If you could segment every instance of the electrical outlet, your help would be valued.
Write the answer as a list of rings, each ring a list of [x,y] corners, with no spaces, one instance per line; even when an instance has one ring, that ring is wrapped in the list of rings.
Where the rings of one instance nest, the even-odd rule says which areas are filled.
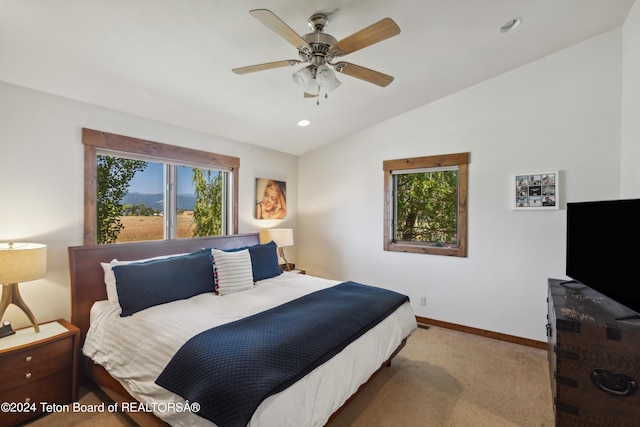
[[[426,296],[422,295],[419,298],[419,305],[424,306],[426,306]]]

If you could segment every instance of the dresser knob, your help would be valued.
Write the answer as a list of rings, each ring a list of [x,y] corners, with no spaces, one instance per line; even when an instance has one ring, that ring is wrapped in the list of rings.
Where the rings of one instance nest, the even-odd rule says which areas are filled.
[[[31,373],[26,373],[25,376],[25,378],[30,379],[32,375]]]
[[[32,356],[26,356],[25,359],[26,362],[31,362],[32,360]]]

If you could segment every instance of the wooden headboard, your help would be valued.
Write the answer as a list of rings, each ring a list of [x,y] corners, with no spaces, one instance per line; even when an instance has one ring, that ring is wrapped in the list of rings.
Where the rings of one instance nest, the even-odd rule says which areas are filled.
[[[201,238],[166,240],[102,245],[75,246],[68,248],[71,283],[72,305],[72,323],[80,329],[80,345],[82,346],[89,327],[90,311],[94,302],[107,299],[106,289],[104,281],[104,271],[101,266],[100,262],[109,262],[114,259],[125,261],[130,260],[143,259],[157,256],[190,252],[205,248],[229,249],[254,245],[259,243],[259,233],[254,233],[240,234]]]

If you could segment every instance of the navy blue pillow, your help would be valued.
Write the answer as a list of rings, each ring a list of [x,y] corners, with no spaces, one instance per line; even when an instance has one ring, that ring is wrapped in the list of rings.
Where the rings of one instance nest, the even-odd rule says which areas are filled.
[[[277,251],[277,246],[275,242],[272,241],[266,244],[260,244],[248,247],[251,259],[254,281],[264,280],[281,274],[282,272],[279,266]]]
[[[117,266],[112,267],[115,276],[119,302],[122,309],[121,316],[125,317],[150,307],[182,299],[186,299],[205,292],[214,292],[215,288],[210,249],[205,249],[183,256]]]

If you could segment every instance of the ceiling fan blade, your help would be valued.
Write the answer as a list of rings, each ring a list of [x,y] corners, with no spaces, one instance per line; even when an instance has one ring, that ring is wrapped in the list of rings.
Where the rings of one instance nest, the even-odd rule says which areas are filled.
[[[233,72],[240,75],[259,71],[288,66],[293,66],[298,64],[302,61],[296,60],[284,60],[267,63],[259,64],[237,68],[232,69]]]
[[[400,27],[390,18],[385,18],[339,41],[336,46],[340,52],[339,57],[358,50],[400,34]]]
[[[249,13],[273,31],[275,32],[286,40],[296,48],[305,47],[311,50],[311,46],[299,35],[271,11],[267,9],[253,9]]]
[[[394,77],[357,65],[345,62],[340,62],[335,65],[335,71],[357,78],[382,87],[385,87],[391,83],[394,79]]]
[[[304,92],[304,98],[313,98],[318,97],[318,94],[309,94],[311,93]]]

